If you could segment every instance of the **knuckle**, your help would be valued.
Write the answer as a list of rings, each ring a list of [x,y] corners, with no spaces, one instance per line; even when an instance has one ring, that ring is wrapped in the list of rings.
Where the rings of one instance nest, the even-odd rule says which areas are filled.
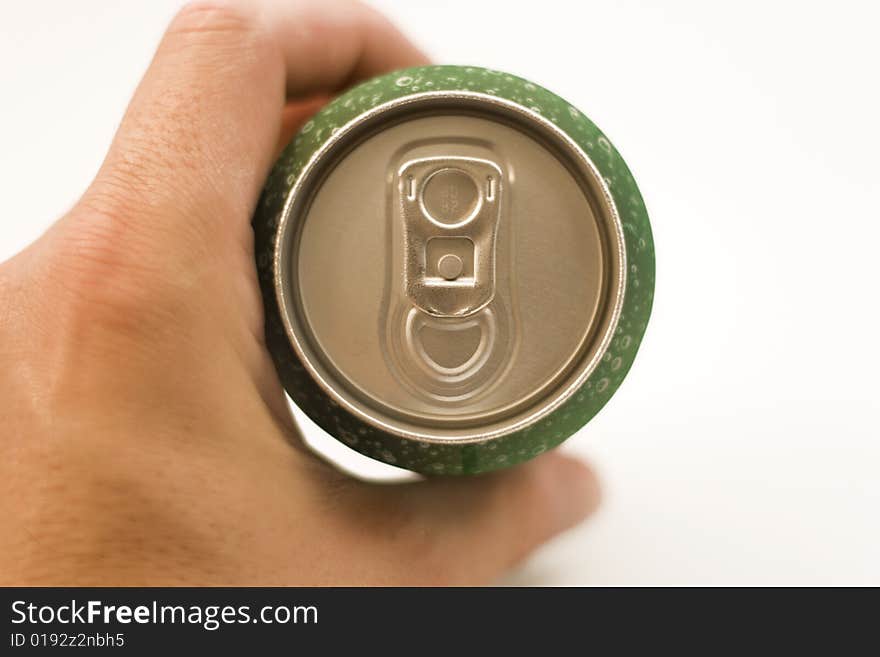
[[[21,318],[22,310],[27,308],[28,300],[23,297],[26,288],[32,287],[24,277],[14,275],[11,269],[11,263],[4,263],[0,268],[0,321],[0,358],[7,362],[14,362],[14,354],[16,350],[16,341],[12,338]],[[0,380],[2,380],[2,373],[0,373]]]
[[[197,43],[212,46],[232,46],[246,59],[247,51],[264,51],[271,41],[267,30],[263,29],[253,12],[249,10],[247,4],[228,0],[197,0],[186,5],[176,15],[168,29],[168,36],[181,39],[188,43]]]
[[[445,549],[441,549],[440,541],[434,538],[424,542],[416,542],[418,549],[416,553],[412,555],[411,563],[419,565],[414,575],[420,584],[431,586],[442,586],[455,585],[467,582],[461,560],[469,559],[469,555],[451,554]]]
[[[352,532],[350,540],[370,541],[376,572],[381,580],[397,585],[447,585],[464,581],[462,567],[467,556],[450,551],[449,531],[434,521],[406,496],[400,496],[394,491],[367,489],[362,483],[340,491],[340,501],[345,500],[357,511],[358,523],[345,526],[345,531]]]
[[[143,231],[135,229],[136,215],[120,206],[112,207],[103,206],[100,210],[95,207],[79,210],[63,228],[50,266],[54,278],[72,303],[67,306],[75,314],[84,316],[92,326],[109,326],[117,330],[154,330],[156,323],[173,317],[185,304],[180,303],[180,287],[185,275],[173,261],[152,245],[152,236]]]
[[[185,34],[199,34],[239,32],[249,29],[250,19],[241,4],[222,0],[195,0],[185,4],[178,12],[171,24],[169,32]]]
[[[401,551],[404,557],[403,562],[415,567],[407,568],[402,574],[404,580],[429,585],[447,585],[461,583],[465,580],[465,574],[467,570],[467,561],[471,555],[454,553],[450,548],[449,536],[444,534],[431,519],[421,514],[405,512],[397,516],[397,549]]]

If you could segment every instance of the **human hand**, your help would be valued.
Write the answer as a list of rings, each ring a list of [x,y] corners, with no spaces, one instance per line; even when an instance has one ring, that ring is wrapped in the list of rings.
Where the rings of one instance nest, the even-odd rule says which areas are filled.
[[[134,97],[99,173],[78,203],[29,248],[0,266],[0,418],[0,583],[69,585],[328,584],[473,584],[490,582],[548,538],[582,520],[598,503],[595,475],[579,462],[555,452],[508,471],[467,478],[441,478],[396,485],[368,484],[343,475],[303,448],[263,342],[262,310],[253,259],[250,220],[264,179],[279,149],[326,96],[361,78],[424,62],[424,57],[382,17],[361,5],[347,2],[210,3],[191,5],[175,17]]]

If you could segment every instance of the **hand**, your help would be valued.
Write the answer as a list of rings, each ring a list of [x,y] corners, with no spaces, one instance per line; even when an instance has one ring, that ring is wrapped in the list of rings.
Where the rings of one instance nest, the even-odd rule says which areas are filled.
[[[587,467],[556,452],[509,471],[469,478],[442,478],[397,485],[368,484],[345,476],[303,448],[263,342],[262,310],[253,260],[250,220],[262,184],[279,149],[324,98],[359,79],[426,60],[382,17],[358,3],[202,3],[187,7],[174,19],[137,91],[97,177],[75,207],[26,250],[0,266],[0,418],[0,583],[65,585],[332,584],[470,584],[490,582],[548,538],[582,520],[598,503],[597,481]]]

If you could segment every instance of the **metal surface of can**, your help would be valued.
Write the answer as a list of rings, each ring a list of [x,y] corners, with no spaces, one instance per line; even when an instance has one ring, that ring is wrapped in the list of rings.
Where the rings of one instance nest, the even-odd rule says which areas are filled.
[[[283,385],[296,404],[321,427],[356,450],[387,463],[430,474],[466,474],[492,470],[526,460],[562,442],[590,420],[614,393],[631,365],[650,316],[654,283],[653,243],[646,210],[630,171],[606,137],[578,110],[543,88],[509,74],[475,67],[431,66],[395,72],[363,83],[334,100],[304,125],[273,168],[254,218],[256,258],[266,313],[266,340]]]

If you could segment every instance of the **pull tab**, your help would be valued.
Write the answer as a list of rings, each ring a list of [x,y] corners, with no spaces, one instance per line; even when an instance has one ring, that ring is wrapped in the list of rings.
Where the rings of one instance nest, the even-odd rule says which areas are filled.
[[[415,305],[428,314],[439,317],[466,317],[478,311],[491,302],[495,293],[495,245],[500,213],[500,201],[503,190],[501,168],[490,160],[462,157],[437,157],[410,160],[399,169],[397,190],[400,201],[396,204],[403,227],[405,292]]]

